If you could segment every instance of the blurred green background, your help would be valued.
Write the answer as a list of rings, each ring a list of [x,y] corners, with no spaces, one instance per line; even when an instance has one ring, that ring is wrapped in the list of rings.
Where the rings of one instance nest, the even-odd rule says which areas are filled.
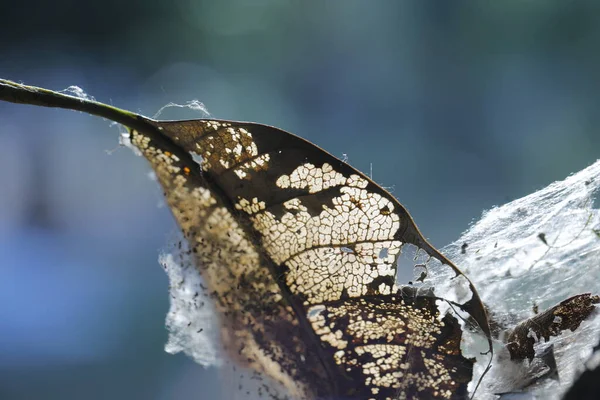
[[[426,236],[438,247],[453,241],[485,209],[527,194],[592,163],[600,153],[600,51],[600,1],[312,1],[238,0],[234,1],[148,0],[86,2],[71,0],[16,2],[0,0],[0,77],[60,90],[75,84],[99,100],[151,116],[165,104],[199,99],[214,117],[271,124],[299,134],[369,174],[405,204]],[[167,279],[156,260],[176,227],[144,160],[117,146],[119,129],[100,119],[73,112],[0,103],[0,399],[232,399],[233,377],[195,364],[182,355],[172,356],[162,350],[168,336],[163,322],[168,308]],[[202,116],[168,110],[164,118]]]

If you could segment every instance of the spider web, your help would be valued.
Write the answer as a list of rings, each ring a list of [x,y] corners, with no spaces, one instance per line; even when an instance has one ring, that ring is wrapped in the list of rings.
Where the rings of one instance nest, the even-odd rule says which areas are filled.
[[[542,311],[573,295],[584,293],[598,294],[600,289],[600,212],[594,205],[594,197],[600,184],[600,160],[587,168],[530,195],[484,212],[482,218],[463,234],[458,240],[442,249],[473,281],[494,319],[508,325],[534,315],[534,303]],[[526,362],[511,362],[506,351],[499,347],[492,371],[484,378],[483,386],[477,394],[477,399],[493,399],[495,393],[520,392],[522,399],[559,399],[575,380],[598,341],[600,322],[596,312],[574,332],[567,332],[549,342],[553,344],[560,380],[545,379],[528,386],[533,366]],[[549,344],[541,343],[538,348],[544,348]],[[503,344],[497,341],[497,347]]]

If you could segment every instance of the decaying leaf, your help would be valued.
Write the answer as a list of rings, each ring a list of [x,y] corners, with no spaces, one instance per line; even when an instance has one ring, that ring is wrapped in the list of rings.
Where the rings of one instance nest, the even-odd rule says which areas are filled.
[[[508,336],[507,341],[507,346],[512,360],[521,360],[526,358],[532,360],[535,355],[534,344],[543,338],[547,342],[551,336],[557,336],[566,330],[575,331],[579,326],[595,309],[594,304],[600,303],[600,297],[588,293],[575,296],[565,300],[559,304],[517,325]]]
[[[462,356],[460,348],[461,327],[451,314],[440,317],[435,298],[422,295],[416,290],[410,298],[396,286],[397,259],[405,245],[412,244],[449,269],[457,276],[463,275],[454,265],[424,240],[406,210],[392,196],[361,173],[305,140],[273,127],[230,121],[204,120],[162,122],[146,120],[152,128],[131,131],[131,141],[150,162],[165,193],[167,201],[182,229],[220,315],[222,339],[227,351],[237,362],[259,371],[282,383],[292,395],[301,398],[347,398],[364,399],[423,398],[465,398],[471,377],[473,361]],[[468,283],[472,296],[458,307],[470,314],[489,336],[487,320],[475,289]]]

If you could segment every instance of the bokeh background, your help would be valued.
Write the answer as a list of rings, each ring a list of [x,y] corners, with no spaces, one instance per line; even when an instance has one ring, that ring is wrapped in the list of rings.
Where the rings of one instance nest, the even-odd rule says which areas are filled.
[[[405,204],[426,236],[439,247],[456,239],[484,210],[527,194],[592,163],[600,155],[600,2],[594,1],[344,1],[238,0],[232,1],[146,0],[86,2],[71,0],[19,2],[0,0],[0,77],[59,90],[75,84],[99,100],[151,116],[169,102],[183,103],[198,98],[215,118],[259,121],[295,132],[370,174]],[[228,399],[230,378],[214,369],[204,369],[181,355],[171,356],[162,350],[168,336],[163,323],[168,308],[167,279],[156,258],[177,229],[144,160],[118,145],[119,128],[104,120],[74,112],[0,103],[0,399]],[[169,109],[162,116],[169,118],[202,116],[195,112]]]

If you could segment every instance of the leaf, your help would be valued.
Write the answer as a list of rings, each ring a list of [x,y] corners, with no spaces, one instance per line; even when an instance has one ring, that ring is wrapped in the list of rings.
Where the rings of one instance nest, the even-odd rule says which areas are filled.
[[[461,355],[461,326],[449,310],[467,312],[487,337],[491,358],[491,335],[485,310],[473,285],[458,268],[423,238],[406,209],[389,193],[360,172],[311,143],[282,130],[259,124],[219,120],[157,121],[98,102],[0,79],[0,100],[83,111],[119,122],[129,129],[131,144],[141,151],[155,172],[169,205],[188,242],[190,252],[219,314],[222,341],[231,358],[282,383],[293,397],[311,399],[465,398],[475,362]],[[424,268],[413,286],[397,287],[398,264],[406,264],[409,270]],[[400,255],[412,246],[416,249],[412,260]],[[442,289],[449,298],[441,299],[435,291]],[[432,277],[441,285],[432,288]],[[449,312],[440,310],[442,303]]]
[[[557,336],[566,330],[575,331],[584,320],[588,318],[595,309],[594,304],[600,303],[600,297],[588,293],[570,297],[559,304],[518,324],[509,334],[507,340],[507,345],[511,358],[519,360],[527,358],[531,361],[535,355],[534,344],[542,339],[548,341],[551,336]]]
[[[424,239],[404,207],[390,194],[358,171],[309,142],[279,129],[259,124],[215,120],[161,121],[146,120],[155,129],[131,130],[131,141],[150,162],[165,193],[167,201],[184,233],[221,316],[223,342],[229,354],[240,363],[262,372],[282,383],[292,395],[304,398],[392,398],[398,395],[413,397],[425,391],[435,398],[465,398],[467,384],[471,380],[473,360],[465,359],[460,352],[460,326],[454,317],[446,315],[440,323],[435,297],[428,298],[416,291],[408,298],[396,286],[398,256],[405,245],[412,244],[451,269],[456,276],[463,276],[459,270]],[[471,315],[490,338],[486,316],[474,287],[469,283],[471,298],[460,306]]]

